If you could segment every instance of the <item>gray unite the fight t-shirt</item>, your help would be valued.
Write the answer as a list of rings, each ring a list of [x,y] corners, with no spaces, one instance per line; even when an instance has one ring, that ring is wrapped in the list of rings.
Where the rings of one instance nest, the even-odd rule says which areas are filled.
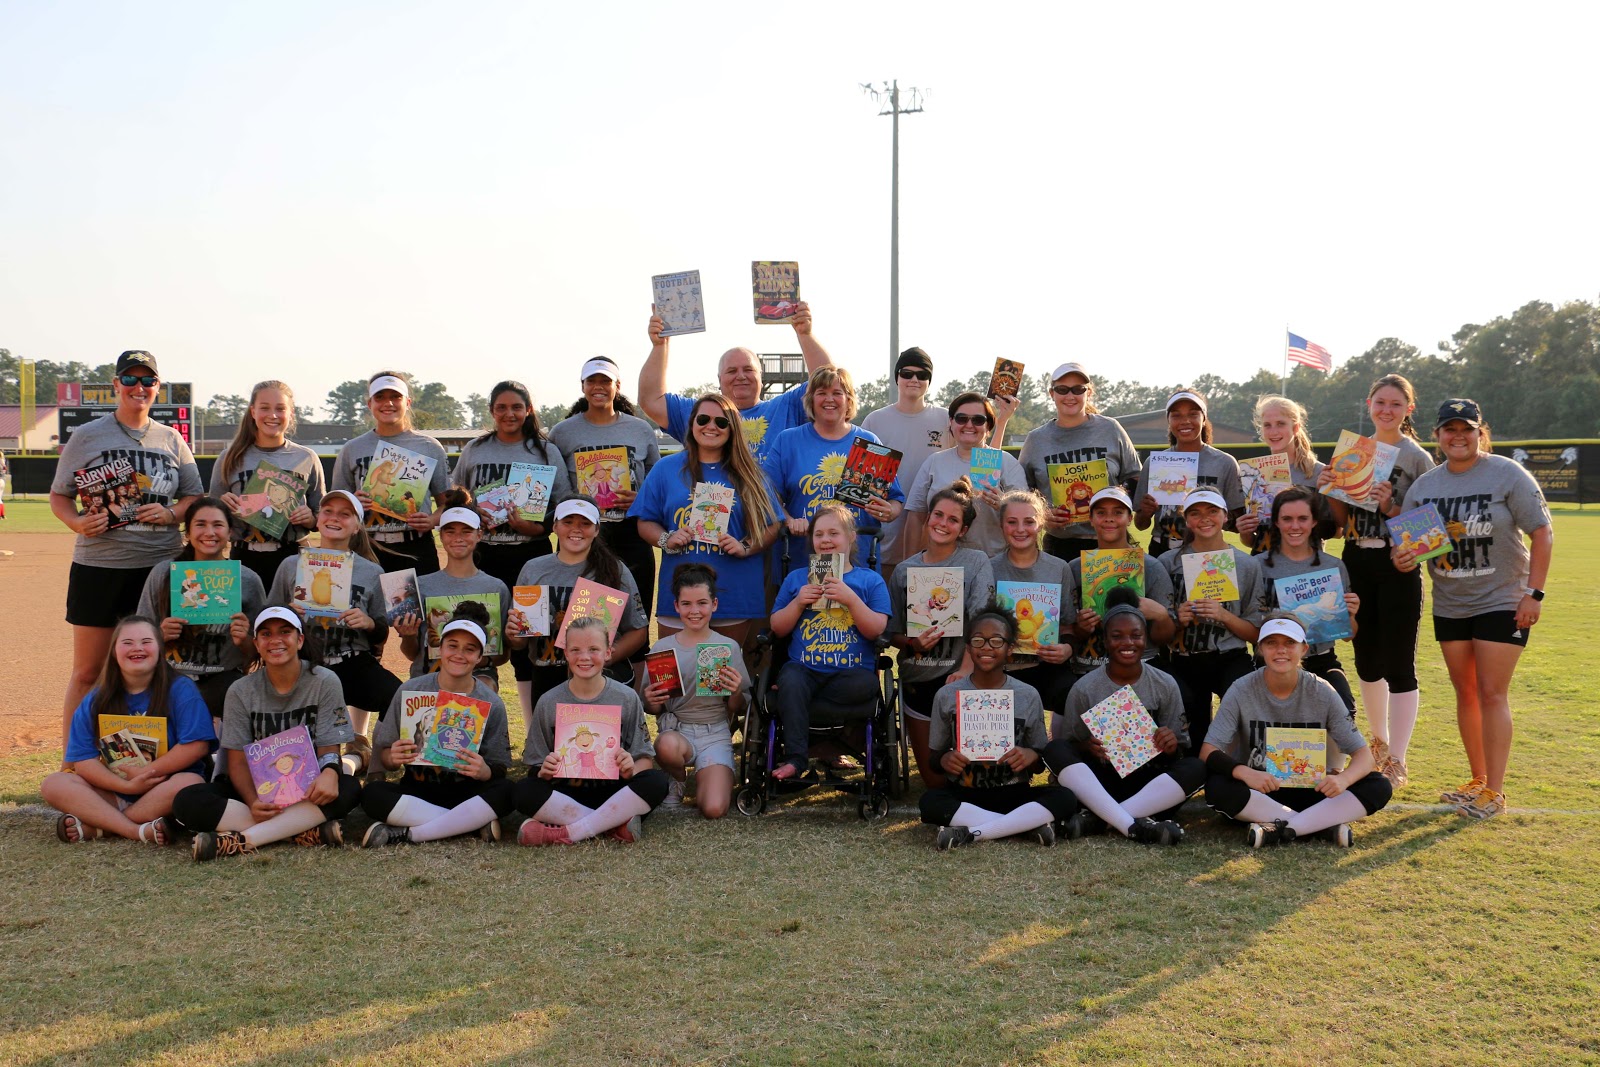
[[[1220,623],[1197,618],[1185,627],[1180,625],[1179,635],[1171,650],[1173,655],[1189,655],[1249,647],[1247,642]],[[1229,546],[1235,557],[1236,570],[1235,581],[1240,593],[1239,599],[1222,602],[1223,609],[1259,627],[1261,620],[1262,577],[1257,559]],[[1178,605],[1189,599],[1181,557],[1196,552],[1191,548],[1175,548],[1161,555],[1159,562],[1167,571],[1173,590],[1172,607],[1175,619]]]
[[[511,763],[507,713],[503,700],[495,689],[480,677],[475,676],[473,690],[465,695],[488,703],[490,708],[478,750],[485,763],[491,767],[507,770]],[[423,692],[436,693],[440,691],[438,673],[431,673],[403,682],[375,729],[372,745],[377,753],[393,745],[399,738],[400,709],[405,694]],[[458,777],[457,773],[445,768],[418,767],[415,771],[432,772],[430,776],[445,780],[452,780]]]
[[[220,740],[222,748],[242,751],[251,743],[298,726],[306,725],[317,748],[341,745],[354,739],[354,732],[350,723],[340,681],[331,671],[302,661],[300,675],[290,692],[280,694],[272,684],[266,669],[260,669],[234,682],[227,692]]]
[[[1026,473],[1028,483],[1050,504],[1051,486],[1047,468],[1049,464],[1078,463],[1106,460],[1108,484],[1125,486],[1142,473],[1141,461],[1125,429],[1115,419],[1091,413],[1081,425],[1065,429],[1054,420],[1041,424],[1026,436],[1018,458]],[[1094,539],[1096,533],[1087,522],[1049,529],[1051,535],[1060,538]]]
[[[514,464],[550,465],[555,471],[546,517],[543,524],[548,532],[554,522],[550,516],[555,504],[573,494],[566,459],[554,442],[549,440],[542,443],[531,441],[505,442],[492,435],[487,438],[468,442],[463,448],[451,472],[452,484],[471,490],[476,499],[483,487],[504,484]],[[509,523],[483,532],[482,544],[525,544],[534,539],[530,536],[516,533]]]
[[[991,557],[991,572],[997,588],[1000,582],[1023,582],[1057,586],[1060,590],[1061,602],[1064,606],[1070,602],[1066,598],[1071,580],[1067,562],[1059,557],[1041,551],[1033,565],[1025,569],[1017,566],[1010,560],[1008,552],[1003,551]],[[1020,673],[1025,679],[1027,671],[1040,665],[1041,661],[1031,657],[1020,660],[1014,659],[1005,666],[1008,673]],[[1057,633],[1062,633],[1071,626],[1071,617],[1065,610]],[[1066,643],[1058,637],[1058,643]]]
[[[595,699],[583,700],[574,695],[569,681],[560,684],[538,698],[533,714],[529,716],[522,760],[528,767],[539,768],[557,743],[566,740],[554,738],[558,704],[585,704],[621,707],[619,743],[635,758],[645,757],[654,758],[654,747],[648,736],[642,702],[631,688],[611,678],[605,678],[604,690]]]
[[[1144,552],[1145,573],[1143,597],[1158,603],[1165,608],[1174,603],[1172,579],[1166,568],[1154,557]],[[1067,575],[1063,603],[1063,630],[1070,629],[1082,607],[1081,556],[1067,563]],[[1075,674],[1084,675],[1106,662],[1097,636],[1077,650],[1069,661]],[[1159,656],[1161,649],[1154,641],[1147,641],[1147,647],[1142,658],[1151,662]]]
[[[915,512],[925,516],[930,509],[929,501],[937,492],[963,477],[970,477],[971,461],[960,456],[958,449],[950,448],[928,457],[914,481],[902,483],[907,486],[906,513]],[[990,556],[1006,548],[999,512],[981,497],[974,495],[972,502],[976,517],[961,542],[966,546],[977,549]],[[1020,463],[1008,453],[1002,452],[1000,475],[1001,491],[1028,488],[1028,479]]]
[[[644,419],[618,412],[613,423],[601,425],[592,424],[582,413],[565,418],[550,430],[550,440],[556,444],[565,459],[569,481],[576,491],[578,485],[576,453],[588,449],[623,446],[627,449],[630,478],[630,490],[636,493],[644,483],[645,477],[660,457],[658,440],[655,429]],[[602,521],[614,521],[623,518],[626,508],[602,510]]]
[[[1103,665],[1082,677],[1069,691],[1063,713],[1052,717],[1052,738],[1083,743],[1090,740],[1092,735],[1082,715],[1123,687],[1112,679]],[[1146,662],[1139,679],[1131,687],[1158,727],[1170,729],[1177,737],[1180,747],[1188,745],[1187,725],[1180,691],[1175,678]]]
[[[962,576],[964,622],[989,604],[994,595],[994,582],[989,558],[977,549],[963,547],[939,564],[927,561],[925,552],[918,552],[896,566],[888,583],[891,603],[888,633],[900,635],[907,634],[907,589],[910,572],[922,568],[960,568]],[[904,682],[927,682],[945,677],[962,662],[967,630],[964,624],[963,635],[946,635],[930,648],[919,653],[907,648],[900,649],[898,658],[900,679]]]
[[[1243,488],[1237,461],[1229,454],[1206,444],[1199,452],[1197,486],[1209,486],[1218,490],[1226,502],[1230,515],[1242,511],[1244,504]],[[1152,521],[1149,553],[1159,556],[1181,543],[1187,530],[1182,506],[1177,504],[1163,504],[1158,506]],[[1132,499],[1136,510],[1149,491],[1148,483],[1149,475],[1147,466],[1140,474]],[[1162,451],[1177,452],[1176,448]]]
[[[245,653],[231,639],[231,622],[199,625],[185,625],[182,634],[176,641],[164,642],[166,659],[176,671],[193,679],[199,679],[228,670],[242,670],[246,662]],[[139,613],[161,622],[174,614],[170,609],[170,568],[166,565],[158,565],[152,568],[141,593]],[[260,578],[247,567],[240,566],[240,610],[252,623],[266,602],[266,593]]]
[[[320,458],[311,448],[287,440],[284,445],[275,449],[264,449],[252,444],[240,455],[233,474],[225,479],[222,474],[221,459],[213,466],[209,492],[216,498],[228,493],[243,495],[249,482],[262,462],[301,476],[306,482],[306,505],[315,516],[326,490],[326,479]],[[235,546],[235,554],[248,551],[271,551],[298,543],[309,529],[291,526],[285,530],[281,539],[269,538],[259,529],[235,515],[230,518],[231,536]]]
[[[945,408],[930,406],[915,415],[904,414],[891,404],[867,414],[859,423],[863,428],[877,435],[880,441],[903,454],[896,476],[903,487],[912,486],[927,460],[937,452],[948,447],[951,443],[948,437],[949,416]],[[882,538],[882,567],[888,570],[900,561],[897,549],[906,521],[905,511],[884,527]]]
[[[381,436],[374,429],[353,438],[340,451],[335,461],[329,489],[357,492],[362,489],[374,456],[380,443],[391,444],[434,460],[427,492],[422,499],[416,501],[418,513],[432,513],[434,498],[449,487],[448,459],[442,446],[433,438],[411,431],[405,431],[389,436]],[[412,535],[406,522],[373,513],[369,509],[366,517],[368,532],[377,540],[388,543],[401,541]]]
[[[564,653],[554,645],[554,637],[562,622],[576,582],[588,568],[588,561],[577,563],[563,563],[558,552],[528,561],[522,566],[515,584],[519,586],[538,585],[548,586],[550,635],[529,637],[527,650],[530,659],[537,667],[565,664]],[[617,637],[649,625],[642,607],[637,584],[630,571],[625,566],[620,568],[620,585],[616,587],[628,595],[628,603],[617,629]]]
[[[1306,671],[1300,671],[1295,691],[1286,699],[1275,698],[1266,687],[1266,668],[1259,668],[1235,682],[1222,699],[1204,742],[1227,752],[1253,769],[1264,770],[1265,730],[1268,726],[1327,730],[1330,741],[1344,754],[1353,754],[1367,744],[1339,696],[1326,681]]]

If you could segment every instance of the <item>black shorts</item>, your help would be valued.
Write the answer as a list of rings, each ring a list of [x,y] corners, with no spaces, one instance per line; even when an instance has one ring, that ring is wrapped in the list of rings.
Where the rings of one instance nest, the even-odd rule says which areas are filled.
[[[136,613],[144,586],[152,567],[120,568],[97,567],[73,562],[70,567],[66,614],[66,620],[70,625],[106,628],[114,627],[121,618]]]
[[[1475,640],[1526,647],[1532,628],[1516,626],[1514,610],[1488,612],[1464,619],[1454,619],[1434,616],[1434,629],[1435,639],[1440,642],[1470,641]]]

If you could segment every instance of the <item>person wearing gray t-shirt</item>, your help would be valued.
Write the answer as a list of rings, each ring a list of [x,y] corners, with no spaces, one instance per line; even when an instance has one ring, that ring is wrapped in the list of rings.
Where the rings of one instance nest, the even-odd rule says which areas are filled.
[[[936,452],[948,446],[947,417],[944,409],[928,405],[926,401],[933,375],[932,361],[922,349],[914,347],[903,351],[896,361],[894,386],[896,399],[894,403],[868,413],[861,421],[861,426],[875,434],[881,442],[903,454],[897,475],[902,486],[912,486],[925,461]],[[906,516],[903,512],[884,527],[880,538],[882,570],[889,571],[913,550],[904,543]]]

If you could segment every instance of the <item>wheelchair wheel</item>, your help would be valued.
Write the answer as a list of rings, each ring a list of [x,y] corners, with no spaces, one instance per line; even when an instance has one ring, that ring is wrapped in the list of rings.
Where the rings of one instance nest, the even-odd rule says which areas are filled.
[[[764,791],[753,785],[743,785],[737,792],[735,798],[735,805],[740,814],[749,817],[753,817],[762,813],[766,806],[767,798]]]
[[[884,818],[888,815],[889,799],[887,795],[880,793],[875,793],[869,797],[862,799],[858,804],[858,815],[864,821],[873,821]]]

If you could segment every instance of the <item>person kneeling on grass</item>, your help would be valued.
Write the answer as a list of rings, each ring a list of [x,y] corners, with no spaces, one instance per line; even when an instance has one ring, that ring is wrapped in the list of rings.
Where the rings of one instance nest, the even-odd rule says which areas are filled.
[[[403,775],[399,782],[370,781],[363,790],[362,806],[375,821],[362,838],[362,847],[432,841],[477,831],[485,842],[500,840],[500,819],[514,810],[513,789],[506,775],[511,760],[506,709],[499,694],[476,672],[483,659],[487,638],[481,621],[457,617],[442,627],[437,671],[404,682],[375,731],[376,760],[385,770],[402,769]],[[408,696],[419,693],[461,694],[486,703],[489,709],[478,750],[463,750],[458,765],[450,767],[419,763],[423,748],[413,737],[400,734],[402,707]],[[465,604],[461,608],[476,607],[486,620],[488,613],[481,605]]]
[[[630,844],[642,835],[642,818],[661,804],[669,788],[669,776],[650,762],[654,750],[646,731],[643,705],[633,690],[602,673],[612,650],[605,621],[583,616],[567,626],[565,653],[570,678],[541,696],[529,718],[522,760],[538,771],[515,784],[515,806],[528,817],[519,829],[518,842],[524,845],[570,844],[602,834]],[[620,710],[619,738],[596,738],[586,726],[577,727],[583,741],[556,737],[557,713],[560,704],[612,706]],[[576,747],[579,766],[597,766],[606,746],[614,741],[617,747],[609,750],[619,773],[616,779],[563,776],[564,756]]]
[[[225,699],[221,744],[226,756],[227,775],[209,784],[192,785],[178,794],[173,803],[173,818],[195,835],[192,854],[199,861],[254,851],[258,846],[290,838],[305,846],[343,844],[340,821],[359,801],[361,788],[356,779],[342,772],[339,748],[354,737],[341,685],[333,672],[299,658],[304,641],[299,616],[287,607],[275,606],[264,609],[254,621],[255,646],[262,666],[233,684]],[[253,743],[300,725],[310,732],[320,768],[304,798],[282,808],[259,796],[251,775],[246,751]]]
[[[928,744],[952,784],[925,792],[919,800],[922,822],[939,826],[935,844],[941,852],[980,840],[1026,834],[1046,848],[1055,843],[1054,823],[1071,817],[1079,805],[1071,790],[1059,785],[1032,786],[1028,779],[1043,766],[1039,752],[1046,745],[1047,734],[1039,691],[1004,671],[1018,633],[1014,615],[991,605],[977,614],[971,622],[966,642],[973,665],[971,674],[941,688],[934,697]],[[973,690],[1007,691],[1011,694],[1014,744],[994,762],[969,760],[958,748],[957,724],[960,693]]]
[[[113,628],[106,657],[97,686],[82,699],[71,720],[65,758],[71,769],[50,774],[39,787],[43,800],[62,812],[55,825],[58,838],[69,843],[98,839],[104,832],[161,846],[170,842],[166,820],[176,795],[185,788],[203,783],[216,737],[208,709],[195,682],[177,672],[167,663],[155,621],[138,615],[126,617]],[[144,716],[163,721],[167,752],[159,757],[129,768],[126,779],[100,759],[105,716]]]
[[[1070,788],[1084,808],[1068,819],[1063,831],[1071,840],[1112,827],[1127,837],[1143,843],[1176,845],[1183,837],[1183,830],[1171,817],[1179,806],[1205,782],[1205,766],[1199,759],[1181,754],[1188,744],[1182,695],[1174,678],[1144,660],[1147,622],[1137,593],[1127,588],[1113,588],[1107,597],[1105,614],[1096,627],[1106,662],[1083,677],[1070,691],[1063,715],[1052,718],[1052,739],[1043,756],[1062,785]],[[1111,764],[1101,743],[1095,739],[1081,716],[1125,686],[1131,687],[1157,725],[1152,740],[1159,754],[1123,777]]]
[[[1290,615],[1276,615],[1262,625],[1256,647],[1266,665],[1236,681],[1224,697],[1199,754],[1208,769],[1204,795],[1209,806],[1231,818],[1251,823],[1246,843],[1253,848],[1320,834],[1347,848],[1353,841],[1349,824],[1383,809],[1392,796],[1392,784],[1374,768],[1373,756],[1337,693],[1326,681],[1300,668],[1307,650],[1303,626]],[[1325,729],[1329,741],[1350,757],[1347,766],[1339,773],[1327,773],[1314,788],[1284,787],[1265,768],[1266,729],[1273,727]],[[1245,763],[1233,758],[1228,749],[1245,752]]]

